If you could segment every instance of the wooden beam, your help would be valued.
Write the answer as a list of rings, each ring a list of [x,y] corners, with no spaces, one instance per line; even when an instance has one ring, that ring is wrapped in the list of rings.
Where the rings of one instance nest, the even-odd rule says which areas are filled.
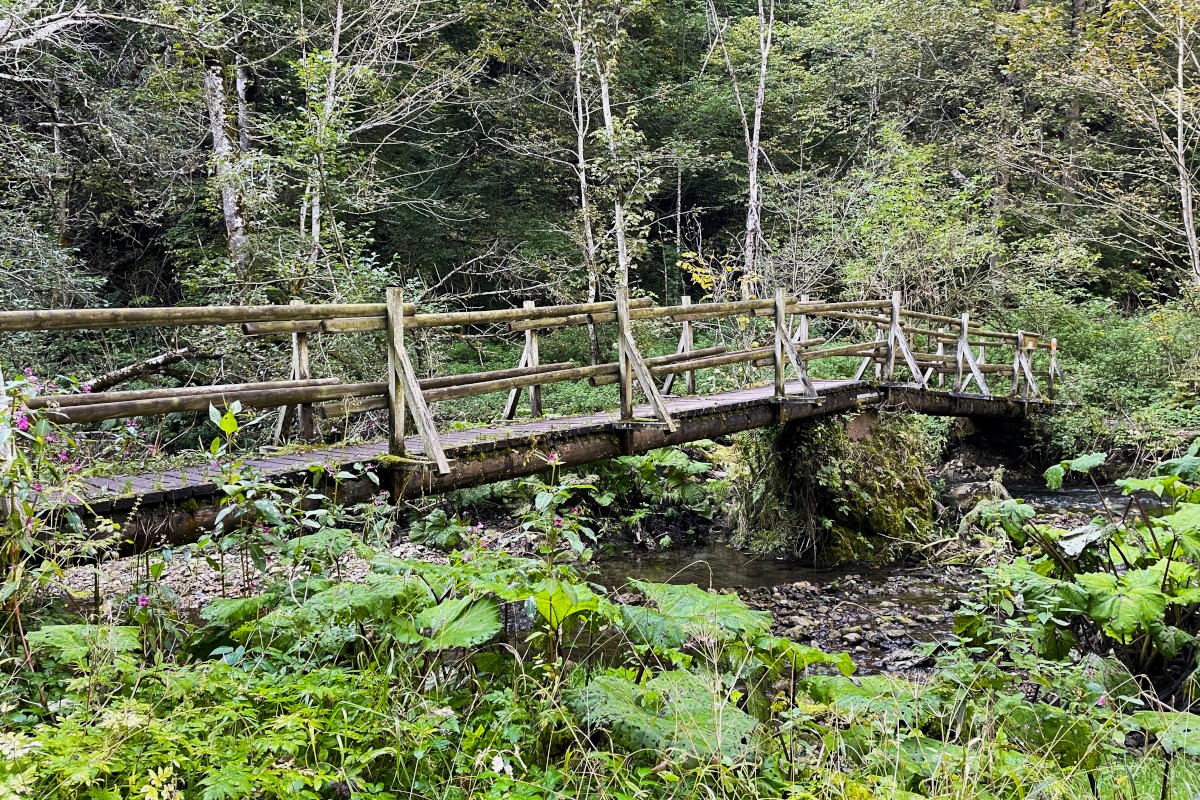
[[[407,322],[402,313],[402,291],[397,287],[388,287],[387,292],[391,332],[389,352],[393,373],[389,384],[393,393],[393,409],[395,409],[395,395],[398,387],[402,391],[404,403],[410,412],[425,450],[425,456],[433,461],[441,474],[449,474],[450,467],[440,442],[435,423],[422,392],[414,369],[405,347],[403,335]],[[396,456],[404,453],[403,438],[403,427],[401,422],[398,434],[401,438],[399,451],[392,451]],[[391,439],[394,445],[397,433],[393,432]],[[404,406],[399,408],[402,421]],[[397,412],[393,410],[393,422]]]
[[[248,408],[272,408],[304,402],[319,402],[348,397],[366,397],[385,394],[388,386],[383,382],[344,384],[334,382],[329,384],[248,390],[214,386],[208,392],[128,401],[92,403],[59,408],[46,407],[37,412],[51,421],[68,424],[76,424],[142,416],[164,415],[177,412],[204,411],[211,406],[224,407],[236,400]]]

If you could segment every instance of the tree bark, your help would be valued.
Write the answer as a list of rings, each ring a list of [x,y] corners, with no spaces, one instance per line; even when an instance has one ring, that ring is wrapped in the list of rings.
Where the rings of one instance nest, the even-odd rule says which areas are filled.
[[[599,281],[597,252],[592,217],[585,145],[588,131],[588,113],[583,92],[584,51],[582,13],[576,18],[571,32],[573,53],[574,87],[574,108],[576,135],[576,169],[579,185],[581,223],[584,247],[584,257],[587,280],[587,303],[596,302],[599,298]],[[591,364],[600,363],[599,343],[595,324],[588,324]]]
[[[237,188],[236,160],[233,143],[229,134],[227,124],[227,97],[221,66],[211,64],[204,71],[204,88],[208,111],[211,132],[214,176],[221,195],[221,205],[228,241],[228,251],[235,268],[242,279],[246,278],[245,270],[249,255],[249,238],[246,217]]]
[[[166,352],[137,363],[119,368],[103,374],[84,382],[89,391],[102,392],[126,382],[162,372],[168,367],[186,359],[217,359],[220,355],[197,350],[189,345],[179,349]]]
[[[1175,123],[1174,158],[1179,184],[1181,215],[1190,266],[1194,282],[1200,287],[1200,239],[1197,235],[1195,216],[1195,188],[1193,184],[1193,175],[1188,162],[1189,149],[1185,114],[1187,106],[1185,71],[1190,51],[1187,38],[1187,30],[1181,10],[1176,10],[1176,21],[1175,41],[1177,53],[1175,81]]]
[[[614,234],[617,245],[618,277],[618,286],[629,287],[629,255],[626,231],[625,210],[625,188],[619,178],[614,181]],[[615,169],[619,155],[616,144],[615,124],[610,99],[610,81],[611,63],[601,61],[598,56],[596,62],[601,98],[601,105],[610,153]]]

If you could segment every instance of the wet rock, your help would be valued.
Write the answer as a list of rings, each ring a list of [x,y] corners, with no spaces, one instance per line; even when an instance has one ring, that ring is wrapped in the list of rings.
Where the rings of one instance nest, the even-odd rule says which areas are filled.
[[[909,649],[897,649],[883,657],[882,662],[889,670],[898,672],[930,667],[935,663],[932,656],[923,654]]]
[[[949,488],[944,494],[944,499],[961,514],[965,514],[975,507],[978,503],[984,500],[1001,499],[1012,499],[1003,485],[997,481],[989,480],[960,483]]]
[[[863,641],[863,637],[859,632],[849,631],[841,635],[841,640],[848,645],[854,645]]]

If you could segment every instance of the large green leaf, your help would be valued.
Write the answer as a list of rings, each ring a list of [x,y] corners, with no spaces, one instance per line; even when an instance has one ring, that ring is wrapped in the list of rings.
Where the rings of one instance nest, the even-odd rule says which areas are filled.
[[[813,665],[831,665],[844,675],[851,675],[856,668],[848,653],[844,652],[833,654],[828,653],[815,647],[794,642],[785,638],[767,635],[760,637],[755,643],[764,659],[781,662],[798,671],[802,671]]]
[[[1180,753],[1193,757],[1200,756],[1200,715],[1184,712],[1165,712],[1150,710],[1134,712],[1130,717],[1133,727],[1153,736],[1167,753],[1173,754]]]
[[[537,591],[533,596],[538,614],[545,621],[551,630],[557,630],[569,619],[574,616],[600,610],[603,600],[585,585],[551,578],[548,578],[539,583]]]
[[[1173,497],[1183,490],[1179,487],[1180,479],[1176,476],[1158,476],[1144,479],[1128,478],[1118,480],[1114,483],[1125,492],[1126,496],[1137,491],[1145,491],[1153,494],[1158,497]]]
[[[1177,506],[1173,513],[1162,517],[1161,522],[1171,528],[1174,532],[1179,533],[1187,531],[1200,531],[1200,504],[1194,503],[1184,503]]]
[[[414,625],[419,632],[427,650],[438,651],[453,648],[473,647],[492,639],[500,630],[502,625],[497,603],[491,598],[475,599],[464,597],[451,599],[421,611],[414,619]]]
[[[740,759],[754,749],[758,723],[731,701],[727,687],[716,677],[703,678],[683,670],[663,672],[640,685],[619,675],[601,675],[570,696],[571,706],[587,726],[607,729],[617,743],[631,750],[651,750],[658,754],[674,753],[705,763],[717,756],[729,759]]]
[[[1102,465],[1107,458],[1107,453],[1099,452],[1079,456],[1073,459],[1064,461],[1047,469],[1043,475],[1048,488],[1053,490],[1061,488],[1063,479],[1068,472],[1074,472],[1085,474]]]
[[[620,627],[633,642],[660,648],[678,648],[683,646],[688,638],[688,634],[680,620],[663,614],[655,610],[642,606],[618,605]]]
[[[1109,573],[1084,573],[1076,577],[1077,582],[1088,590],[1089,598],[1088,614],[1103,626],[1105,634],[1126,644],[1131,636],[1161,623],[1169,597],[1161,591],[1162,571],[1153,569],[1130,570],[1119,579]]]
[[[693,585],[672,585],[634,580],[630,583],[656,605],[659,613],[673,621],[689,637],[727,640],[739,637],[751,638],[768,632],[772,619],[770,613],[751,610],[737,595],[712,593]]]
[[[877,675],[852,679],[842,676],[812,676],[801,681],[800,688],[814,700],[847,717],[866,715],[882,717],[890,725],[901,722],[913,727],[923,724],[934,712],[938,699],[916,683],[892,676]]]
[[[78,624],[74,625],[48,625],[27,634],[26,640],[32,651],[51,655],[64,662],[83,663],[94,655],[105,655],[119,656],[135,652],[141,648],[140,628],[132,626],[116,626]]]

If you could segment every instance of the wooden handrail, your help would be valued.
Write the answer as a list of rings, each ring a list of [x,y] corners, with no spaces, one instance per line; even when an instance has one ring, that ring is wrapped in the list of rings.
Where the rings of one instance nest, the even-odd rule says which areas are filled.
[[[986,378],[993,375],[1012,378],[1010,396],[1033,397],[1040,391],[1035,378],[1048,377],[1045,388],[1052,393],[1059,378],[1057,340],[1027,332],[1010,333],[985,329],[965,315],[958,318],[900,308],[898,294],[887,300],[819,302],[778,292],[774,299],[654,306],[651,298],[545,306],[418,314],[413,303],[399,303],[399,292],[389,292],[390,303],[0,311],[0,331],[67,330],[196,325],[240,325],[245,335],[292,334],[294,361],[306,362],[307,334],[389,332],[390,378],[386,381],[342,384],[333,378],[308,379],[305,365],[293,363],[292,380],[38,397],[27,400],[27,408],[59,422],[74,423],[202,410],[236,400],[248,407],[263,408],[324,403],[326,414],[390,407],[393,420],[393,447],[403,442],[403,419],[415,410],[419,414],[418,429],[440,468],[446,467],[427,404],[509,390],[511,417],[521,389],[532,389],[535,416],[541,409],[536,387],[566,381],[589,380],[594,384],[622,383],[622,410],[629,417],[634,383],[641,386],[662,426],[674,425],[662,401],[661,392],[651,379],[686,373],[688,391],[694,391],[694,372],[732,364],[774,365],[777,394],[788,390],[784,369],[790,366],[806,386],[803,397],[816,398],[807,374],[807,362],[836,357],[861,358],[860,377],[873,365],[884,382],[910,381],[926,386],[933,375],[954,375],[954,391],[965,392],[974,381],[980,393],[990,396]],[[417,379],[404,348],[403,330],[502,324],[527,335],[522,363],[511,369]],[[618,323],[620,361],[584,366],[567,361],[540,365],[536,332],[547,329],[601,323]],[[774,318],[774,344],[731,351],[721,346],[693,349],[691,323],[698,320],[746,316]],[[641,320],[662,320],[685,325],[677,353],[643,359],[629,323]],[[878,330],[875,341],[834,343],[806,335],[811,320],[820,317],[866,323]],[[1036,352],[1048,351],[1049,367],[1034,370]],[[938,331],[904,322],[919,319],[943,326]],[[1001,353],[1009,363],[986,363],[985,354]],[[786,318],[800,315],[800,329],[789,331]]]

